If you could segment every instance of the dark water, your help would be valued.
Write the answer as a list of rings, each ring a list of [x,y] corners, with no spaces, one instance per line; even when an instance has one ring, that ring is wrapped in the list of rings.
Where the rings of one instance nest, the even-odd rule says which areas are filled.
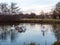
[[[60,25],[58,24],[53,25],[51,24],[34,24],[26,23],[22,23],[18,25],[0,25],[0,45],[28,45],[32,42],[33,42],[37,45],[52,45],[55,41],[60,40],[60,34],[59,36],[60,32]],[[18,26],[20,27],[24,27],[24,29],[26,31],[22,31],[20,32],[14,28]]]

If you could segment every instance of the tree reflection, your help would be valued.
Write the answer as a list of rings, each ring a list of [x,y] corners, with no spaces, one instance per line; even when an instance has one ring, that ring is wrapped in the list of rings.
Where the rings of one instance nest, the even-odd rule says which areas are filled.
[[[18,33],[22,33],[22,32],[25,32],[26,30],[25,26],[22,26],[17,28],[17,25],[16,26],[14,25],[14,27],[15,29],[13,29],[11,30],[11,28],[12,26],[11,25],[0,25],[0,40],[6,40],[7,38],[10,38],[11,39],[11,43],[12,41],[15,41],[16,38]],[[16,30],[16,28],[18,29]]]
[[[55,24],[54,26],[53,24],[53,32],[54,32],[58,42],[60,39],[60,25],[59,24]]]
[[[8,37],[7,36],[6,32],[0,34],[0,39],[4,40]]]
[[[18,26],[14,26],[14,29],[11,29],[10,31],[11,43],[13,40],[14,42],[16,38],[18,33],[21,33],[26,31],[26,28],[24,26],[20,26],[16,25]]]
[[[10,32],[11,28],[10,30],[11,26],[9,25],[10,26],[6,25],[0,25],[0,39],[3,40],[7,39],[7,38],[10,34]],[[14,40],[15,36],[14,38],[15,34],[13,33],[11,33],[11,40]]]
[[[14,32],[11,32],[10,39],[11,37],[11,42],[13,42],[15,40],[16,36]]]
[[[0,39],[5,40],[7,37],[7,31],[4,25],[0,27],[1,31],[0,29],[1,32],[0,33]]]

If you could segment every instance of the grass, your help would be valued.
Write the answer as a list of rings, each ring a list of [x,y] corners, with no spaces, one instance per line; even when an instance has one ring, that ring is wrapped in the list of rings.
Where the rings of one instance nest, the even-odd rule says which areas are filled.
[[[0,24],[13,24],[16,23],[14,24],[18,23],[16,24],[21,23],[35,23],[48,24],[60,24],[60,19],[45,19],[33,18],[23,18],[19,20],[14,21],[16,20],[12,21],[4,21],[2,22],[1,20]]]
[[[42,19],[30,18],[26,18],[19,20],[22,22],[34,23],[60,23],[60,19]]]

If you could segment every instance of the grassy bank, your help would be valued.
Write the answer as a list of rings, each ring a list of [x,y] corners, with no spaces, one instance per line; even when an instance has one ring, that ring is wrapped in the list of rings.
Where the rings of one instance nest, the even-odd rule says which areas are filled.
[[[10,21],[12,20],[8,21],[10,20],[4,21],[5,20],[1,21],[0,20],[0,24],[12,24],[25,23],[38,23],[45,24],[43,23],[48,24],[60,24],[60,19],[43,19],[31,18],[22,18],[18,20],[14,20]]]
[[[60,23],[60,19],[34,19],[30,18],[32,19],[26,18],[22,19],[21,18],[20,22],[32,23],[58,23],[59,24]]]

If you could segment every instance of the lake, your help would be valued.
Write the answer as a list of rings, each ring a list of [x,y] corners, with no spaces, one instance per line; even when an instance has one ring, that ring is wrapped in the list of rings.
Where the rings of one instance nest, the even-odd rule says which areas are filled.
[[[30,43],[35,43],[36,45],[52,45],[56,41],[60,40],[60,24],[55,24],[53,25],[53,24],[35,24],[35,23],[20,23],[19,25],[15,25],[14,23],[13,25],[0,25],[0,45],[29,45]],[[16,29],[15,27],[21,27],[22,28],[22,26],[24,31],[21,31],[21,29],[19,28],[19,29]],[[20,30],[19,29],[20,29]]]

